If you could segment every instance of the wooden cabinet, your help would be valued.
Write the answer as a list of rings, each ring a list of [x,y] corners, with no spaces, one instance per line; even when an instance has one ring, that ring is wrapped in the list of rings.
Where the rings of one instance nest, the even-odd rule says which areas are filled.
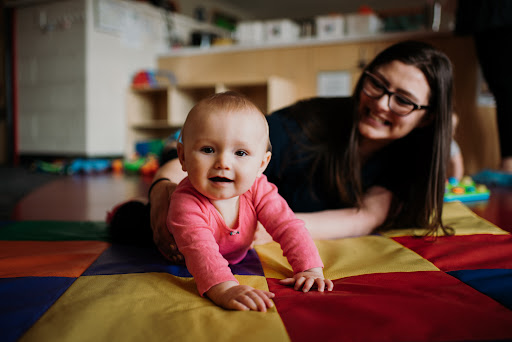
[[[296,98],[294,83],[281,77],[271,76],[264,79],[255,79],[248,81],[202,84],[198,82],[158,88],[130,88],[127,93],[127,125],[125,149],[125,157],[129,158],[135,151],[135,146],[137,142],[166,138],[182,126],[190,109],[201,99],[212,94],[229,90],[240,92],[252,100],[265,114],[294,102]]]

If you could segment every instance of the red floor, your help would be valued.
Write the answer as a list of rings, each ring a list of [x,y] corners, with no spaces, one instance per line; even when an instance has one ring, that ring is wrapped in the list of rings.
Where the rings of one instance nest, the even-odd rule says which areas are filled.
[[[489,201],[477,204],[467,204],[476,214],[491,222],[502,229],[512,232],[512,188],[506,188],[490,187],[491,195]]]
[[[81,221],[104,221],[108,211],[117,204],[128,199],[139,197],[145,199],[151,179],[132,176],[110,174],[102,175],[80,176],[70,176],[47,184],[35,190],[19,202],[13,215],[14,220],[58,220]],[[512,232],[512,188],[491,188],[491,196],[488,202],[473,204],[467,204],[475,213],[503,229]]]

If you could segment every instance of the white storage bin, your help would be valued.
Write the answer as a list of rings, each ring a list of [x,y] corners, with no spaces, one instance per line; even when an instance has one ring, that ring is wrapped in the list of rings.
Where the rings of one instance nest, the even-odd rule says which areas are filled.
[[[298,39],[300,34],[300,29],[299,25],[291,20],[287,19],[282,19],[280,20],[273,20],[265,22],[265,31],[266,41],[272,43],[281,43],[290,42],[294,41]]]
[[[345,21],[343,16],[339,15],[331,15],[329,16],[321,16],[316,18],[316,34],[318,39],[334,39],[343,37],[345,34]]]
[[[261,21],[244,21],[246,22],[241,22],[237,24],[236,29],[236,38],[239,44],[256,44],[265,42],[265,24]]]
[[[347,35],[362,35],[373,34],[377,33],[381,31],[383,25],[381,19],[377,15],[373,14],[350,14],[346,15]]]

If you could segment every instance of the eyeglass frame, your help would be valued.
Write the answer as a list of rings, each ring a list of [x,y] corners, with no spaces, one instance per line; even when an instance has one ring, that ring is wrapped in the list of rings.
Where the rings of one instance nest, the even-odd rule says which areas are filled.
[[[367,96],[373,99],[380,99],[383,95],[388,95],[388,106],[391,112],[392,112],[396,115],[401,116],[405,116],[410,115],[413,111],[417,110],[426,109],[430,109],[430,105],[419,105],[407,98],[396,92],[390,91],[377,76],[373,74],[368,71],[364,71],[364,77],[369,77],[378,82],[383,91],[383,93],[379,96],[373,96],[368,94],[364,87],[364,79],[363,81],[361,89]],[[395,95],[408,101],[413,107],[410,112],[405,114],[401,114],[397,113],[391,109],[390,102],[391,104],[391,96]]]

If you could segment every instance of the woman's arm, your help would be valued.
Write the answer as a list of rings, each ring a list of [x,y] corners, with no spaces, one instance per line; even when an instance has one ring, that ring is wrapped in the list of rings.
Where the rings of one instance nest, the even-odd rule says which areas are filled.
[[[390,191],[382,187],[374,186],[367,191],[363,198],[361,209],[351,208],[339,209],[308,213],[296,213],[297,217],[305,222],[305,226],[309,231],[313,239],[318,240],[334,239],[368,235],[385,222],[391,204],[392,194]],[[272,241],[272,238],[261,225],[259,226],[255,237],[254,244],[264,244]]]
[[[354,208],[339,209],[308,213],[297,213],[297,217],[304,221],[313,238],[318,240],[342,238],[368,235],[385,222],[391,204],[392,194],[389,190],[379,186],[370,187],[363,197],[362,205],[360,209]]]
[[[171,181],[161,181],[155,184],[151,190],[149,201],[150,203],[150,222],[153,233],[153,240],[161,252],[169,259],[175,262],[182,262],[183,258],[177,249],[174,239],[167,229],[166,222],[170,201],[170,197],[181,180],[186,177],[186,173],[182,171],[180,161],[176,158],[161,166],[154,176],[154,180],[162,178],[167,178]]]
[[[385,221],[391,205],[392,193],[388,190],[379,186],[374,186],[369,189],[364,196],[362,205],[360,209],[352,208],[327,210],[310,213],[296,213],[296,216],[304,222],[314,240],[320,240],[339,239],[347,237],[362,236],[370,234]],[[271,242],[272,238],[259,222],[254,241],[255,246]]]

